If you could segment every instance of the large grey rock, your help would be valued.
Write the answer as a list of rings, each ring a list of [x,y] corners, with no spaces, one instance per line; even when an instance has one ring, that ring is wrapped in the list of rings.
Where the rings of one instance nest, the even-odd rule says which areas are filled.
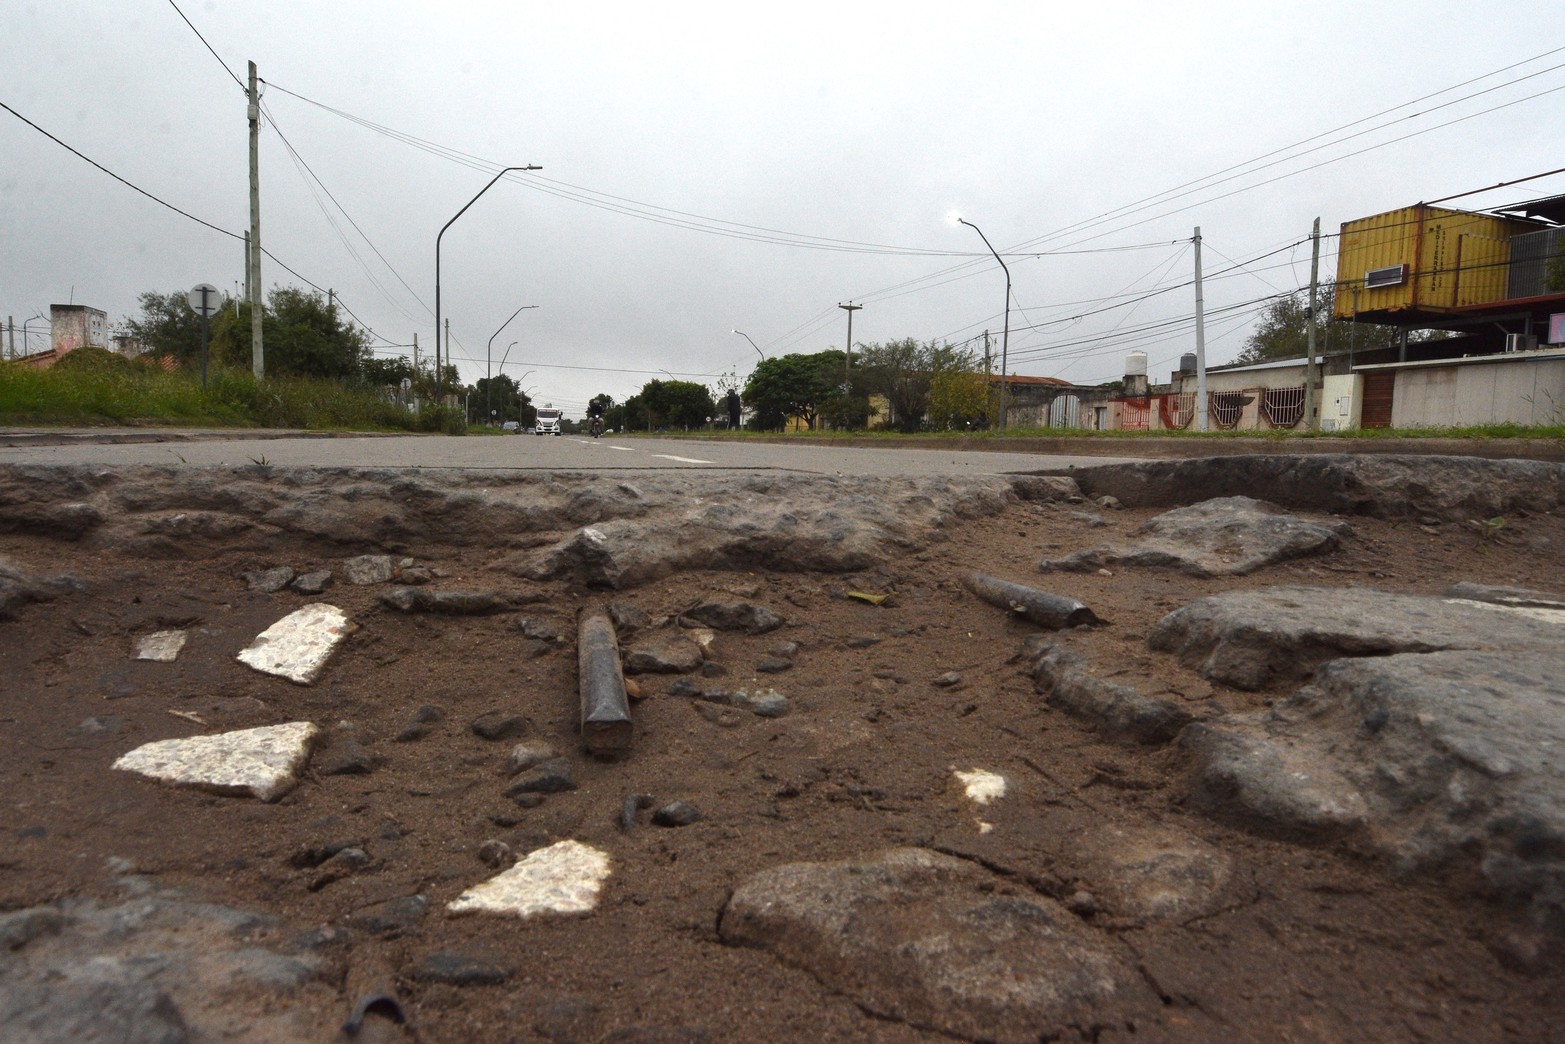
[[[0,620],[14,619],[20,609],[27,604],[51,601],[65,585],[64,578],[46,578],[33,575],[11,560],[0,555]]]
[[[1248,691],[1307,678],[1321,662],[1341,656],[1360,656],[1453,649],[1491,650],[1557,647],[1562,631],[1544,612],[1458,599],[1389,593],[1365,588],[1277,587],[1253,591],[1232,591],[1199,600],[1162,618],[1148,640],[1153,649],[1175,653],[1210,679]]]
[[[1372,845],[1407,870],[1459,864],[1476,868],[1495,895],[1529,905],[1537,921],[1565,930],[1565,742],[1565,648],[1525,654],[1458,651],[1334,661],[1323,666],[1313,681],[1263,724],[1275,740],[1289,743],[1352,782],[1367,802]]]
[[[623,653],[623,667],[626,674],[655,673],[687,673],[697,670],[703,662],[704,656],[701,648],[696,642],[682,634],[653,635],[628,647]]]
[[[1196,725],[1180,736],[1181,745],[1194,753],[1197,768],[1191,789],[1191,799],[1198,808],[1263,834],[1307,841],[1335,840],[1353,834],[1366,824],[1369,812],[1363,796],[1329,759],[1316,758],[1313,751],[1246,732]]]
[[[11,1044],[52,1044],[57,1041],[168,1044],[190,1040],[307,1040],[319,1034],[309,1010],[333,1003],[336,991],[320,979],[320,960],[312,955],[284,954],[256,944],[275,927],[261,917],[235,908],[192,901],[169,892],[148,891],[128,902],[104,904],[92,899],[68,899],[56,905],[20,912],[33,922],[44,921],[48,927],[0,960],[0,1038]],[[259,992],[274,999],[264,1006],[234,1003]],[[313,990],[313,1004],[300,1003]],[[5,923],[15,924],[19,915],[11,914]]]
[[[1167,825],[1145,827],[1098,824],[1078,838],[1071,855],[1078,861],[1072,869],[1088,883],[1100,906],[1110,915],[1142,921],[1177,922],[1215,910],[1222,902],[1232,874],[1232,860],[1219,849],[1186,832]]]
[[[1114,739],[1152,745],[1169,742],[1194,718],[1188,711],[1170,701],[1146,696],[1131,686],[1092,675],[1086,668],[1085,659],[1054,639],[1035,635],[1024,648],[1036,689],[1045,696],[1048,703],[1089,721],[1101,732]]]
[[[1523,460],[1495,460],[1466,456],[1322,455],[1271,455],[1257,454],[1181,460],[1160,460],[1071,470],[1071,476],[1089,497],[1112,495],[1131,508],[1189,504],[1218,497],[1250,496],[1290,508],[1337,514],[1360,514],[1383,518],[1432,517],[1461,522],[1515,513],[1551,511],[1565,504],[1565,464]]]
[[[897,849],[864,862],[796,863],[763,871],[738,886],[723,911],[718,929],[725,942],[765,949],[873,1013],[964,1038],[1028,1042],[1089,1028],[1109,1018],[1122,1025],[1159,1006],[1133,964],[1111,939],[1089,929],[1057,903],[1035,895],[1007,895],[990,873],[970,863],[923,849]]]
[[[1342,522],[1320,523],[1292,515],[1273,505],[1242,496],[1214,499],[1169,511],[1148,521],[1131,534],[1135,539],[1127,544],[1109,545],[1041,563],[1041,569],[1085,572],[1124,565],[1173,568],[1193,576],[1245,575],[1270,564],[1329,551],[1351,527]]]
[[[343,560],[342,564],[345,577],[350,583],[361,586],[387,582],[392,579],[395,569],[390,555],[360,555]]]
[[[750,634],[767,633],[784,625],[783,618],[764,606],[748,602],[724,602],[708,601],[682,612],[681,617],[703,623],[718,630],[729,631],[743,631]]]

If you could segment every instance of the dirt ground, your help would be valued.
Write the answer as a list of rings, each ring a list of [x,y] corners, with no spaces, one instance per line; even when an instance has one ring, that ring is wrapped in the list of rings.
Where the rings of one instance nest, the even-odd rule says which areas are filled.
[[[338,583],[322,596],[250,593],[240,574],[286,563],[302,572],[341,561],[343,549],[299,546],[268,557],[234,550],[180,562],[121,558],[34,536],[0,535],[0,554],[32,573],[79,576],[87,588],[21,610],[0,632],[0,913],[80,895],[121,901],[111,859],[169,888],[276,917],[256,943],[325,957],[321,987],[287,996],[237,995],[236,1007],[299,1004],[328,1041],[368,984],[393,988],[417,1040],[937,1040],[943,1035],[875,1017],[766,953],[723,945],[715,927],[727,895],[753,872],[791,861],[852,859],[898,845],[924,845],[982,861],[1012,888],[1066,898],[1082,889],[1078,839],[1108,824],[1171,824],[1221,847],[1235,867],[1222,908],[1183,923],[1145,924],[1084,915],[1132,949],[1166,1003],[1157,1019],[1107,1026],[1102,1040],[1540,1040],[1565,1038],[1565,1003],[1557,967],[1515,961],[1511,914],[1473,896],[1465,880],[1408,880],[1346,852],[1266,840],[1213,822],[1182,806],[1176,750],[1115,745],[1038,698],[1018,656],[1033,628],[966,594],[957,578],[973,568],[1084,599],[1108,625],[1066,635],[1097,672],[1185,700],[1198,715],[1253,708],[1287,693],[1227,691],[1147,650],[1144,639],[1159,617],[1209,592],[1278,584],[1360,585],[1431,594],[1456,581],[1557,588],[1565,570],[1565,518],[1513,516],[1499,532],[1356,518],[1341,550],[1235,580],[1129,568],[1106,575],[1039,574],[1035,564],[1127,532],[1155,511],[1104,511],[1109,527],[1087,530],[1071,505],[1018,504],[882,569],[849,576],[696,572],[614,594],[523,582],[493,568],[497,553],[429,545],[414,552],[440,588],[535,593],[537,601],[496,617],[407,616],[379,604],[384,587]],[[624,600],[661,619],[710,596],[757,601],[788,620],[773,634],[719,634],[709,657],[728,671],[714,685],[777,688],[793,708],[772,720],[667,693],[677,677],[640,675],[633,752],[616,762],[587,758],[576,735],[574,620],[579,607]],[[367,774],[310,775],[277,804],[168,788],[109,768],[116,757],[144,742],[293,720],[315,721],[333,745],[351,737],[380,760]],[[478,852],[492,838],[521,854],[569,837],[608,851],[614,863],[600,909],[584,918],[447,917],[444,904],[493,873]],[[358,627],[313,686],[296,686],[239,665],[234,655],[284,613],[316,599],[340,605]],[[470,723],[491,710],[526,716],[526,734],[569,754],[579,787],[527,809],[505,797],[510,740],[480,739]],[[458,952],[510,972],[504,984],[459,986],[425,981],[411,971],[432,952]],[[640,792],[696,805],[704,818],[686,827],[620,826],[625,795]],[[983,834],[951,770],[983,768],[1006,776],[1009,795],[983,811],[993,830]],[[385,901],[426,894],[428,914],[398,930],[375,931],[354,918]],[[132,660],[135,638],[174,625],[191,628],[191,641],[174,664]],[[321,870],[321,852],[347,843],[364,848],[371,862],[339,877]],[[791,671],[757,676],[754,666],[782,641],[800,646]],[[544,649],[522,635],[523,619],[554,625],[561,638]],[[890,594],[879,607],[845,597],[850,590]],[[409,737],[421,708],[436,708],[425,732]]]

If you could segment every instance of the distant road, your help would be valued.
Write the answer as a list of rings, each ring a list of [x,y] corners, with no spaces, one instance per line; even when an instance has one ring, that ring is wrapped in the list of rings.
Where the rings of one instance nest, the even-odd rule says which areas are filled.
[[[822,474],[909,476],[1012,473],[1121,462],[1140,458],[1021,452],[975,452],[960,448],[919,449],[845,446],[822,442],[778,443],[743,440],[725,441],[646,437],[527,436],[463,437],[406,436],[320,437],[302,433],[247,433],[239,437],[217,433],[170,432],[166,441],[123,442],[119,438],[158,438],[157,433],[128,434],[118,429],[112,432],[58,433],[0,432],[0,463],[134,465],[242,466],[255,463],[289,466],[503,469],[624,472],[652,469],[685,469],[693,471],[776,470]]]

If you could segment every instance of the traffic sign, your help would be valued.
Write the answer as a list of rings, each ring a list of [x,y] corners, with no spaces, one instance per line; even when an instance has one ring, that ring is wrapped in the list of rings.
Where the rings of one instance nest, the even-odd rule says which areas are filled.
[[[198,314],[206,318],[210,318],[218,312],[222,306],[222,300],[216,287],[210,284],[204,283],[193,287],[187,296],[190,307]]]

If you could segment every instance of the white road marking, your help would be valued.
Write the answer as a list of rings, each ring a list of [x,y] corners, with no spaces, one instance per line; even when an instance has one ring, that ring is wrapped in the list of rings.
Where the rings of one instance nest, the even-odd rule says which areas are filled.
[[[636,452],[635,448],[609,444],[608,448],[619,451],[628,452]]]
[[[712,461],[671,455],[657,454],[652,454],[653,457],[663,459],[679,462],[699,464],[712,464]]]

